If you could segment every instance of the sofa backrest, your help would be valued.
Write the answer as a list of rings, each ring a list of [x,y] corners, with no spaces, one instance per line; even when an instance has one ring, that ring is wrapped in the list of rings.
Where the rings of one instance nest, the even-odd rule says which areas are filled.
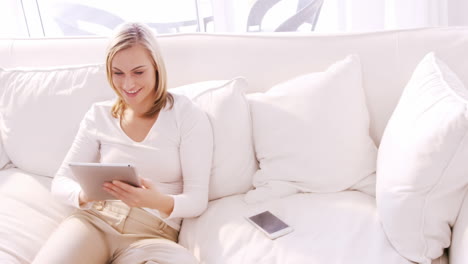
[[[378,145],[387,122],[406,83],[409,79],[415,66],[426,53],[433,51],[453,69],[464,83],[468,85],[468,28],[433,28],[354,34],[320,35],[316,34],[278,34],[274,35],[256,34],[187,34],[165,35],[159,38],[162,51],[166,61],[169,78],[169,86],[173,87],[199,81],[219,79],[230,79],[236,76],[245,76],[249,82],[249,92],[265,91],[273,85],[298,75],[326,69],[330,64],[352,53],[360,55],[363,71],[363,78],[371,119],[371,135]],[[0,68],[29,67],[40,67],[81,64],[104,63],[107,39],[99,37],[48,39],[30,39],[0,40]]]

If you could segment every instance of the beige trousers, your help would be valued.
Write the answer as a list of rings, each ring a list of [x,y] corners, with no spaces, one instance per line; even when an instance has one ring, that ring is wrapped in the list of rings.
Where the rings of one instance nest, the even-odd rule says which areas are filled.
[[[108,263],[117,264],[155,263],[164,264],[185,264],[198,263],[194,256],[185,248],[177,244],[178,232],[157,217],[139,208],[131,208],[119,201],[96,202],[91,210],[79,210],[66,219],[62,223],[52,235],[37,255],[32,264],[104,264]]]

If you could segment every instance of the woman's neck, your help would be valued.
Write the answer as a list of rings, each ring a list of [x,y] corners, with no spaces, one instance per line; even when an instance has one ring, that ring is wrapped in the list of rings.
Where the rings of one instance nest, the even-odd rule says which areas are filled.
[[[138,118],[144,118],[146,117],[145,113],[146,114],[150,108],[152,104],[150,103],[143,103],[143,102],[137,105],[128,105],[128,103],[125,107],[124,113],[130,115],[131,117]]]

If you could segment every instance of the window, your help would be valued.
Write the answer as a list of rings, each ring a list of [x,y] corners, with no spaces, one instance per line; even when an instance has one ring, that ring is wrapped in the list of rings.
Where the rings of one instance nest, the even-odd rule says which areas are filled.
[[[119,24],[125,21],[138,21],[147,23],[159,33],[194,32],[207,31],[214,28],[209,24],[213,22],[210,0],[177,0],[165,1],[143,0],[123,1],[125,0],[105,1],[83,0],[2,0],[0,12],[0,37],[53,37],[87,35],[107,35]]]
[[[123,0],[105,1],[83,0],[2,0],[0,7],[0,37],[52,37],[92,35],[107,35],[119,24],[125,21],[138,21],[147,23],[160,34],[184,32],[234,32],[257,31],[275,31],[284,22],[295,15],[311,2],[320,2],[324,0],[172,0],[168,1],[154,0]],[[296,21],[292,28],[283,28],[283,31],[292,31],[301,30],[310,31],[314,29],[309,25],[299,27]],[[317,17],[321,4],[316,7]]]
[[[184,32],[216,32],[301,31],[306,32],[317,31],[322,33],[339,32],[357,32],[420,27],[449,26],[468,26],[468,1],[464,0],[330,0],[131,0],[0,0],[0,38],[19,37],[54,37],[92,35],[108,35],[119,24],[125,21],[138,21],[145,22],[161,34]]]
[[[29,36],[28,32],[28,28],[26,22],[23,10],[21,1],[11,0],[0,1],[0,37],[27,37]]]

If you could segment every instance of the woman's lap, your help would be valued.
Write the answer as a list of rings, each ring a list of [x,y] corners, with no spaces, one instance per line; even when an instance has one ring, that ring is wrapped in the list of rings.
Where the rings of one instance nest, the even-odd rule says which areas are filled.
[[[179,263],[199,263],[188,250],[176,243],[178,231],[171,228],[165,222],[141,209],[137,208],[132,208],[128,210],[122,210],[123,206],[117,202],[117,207],[112,205],[106,207],[94,208],[90,210],[80,210],[63,221],[44,246],[36,257],[34,264],[45,263],[49,264],[58,263],[109,263],[109,259],[113,263],[158,263],[162,264]]]

